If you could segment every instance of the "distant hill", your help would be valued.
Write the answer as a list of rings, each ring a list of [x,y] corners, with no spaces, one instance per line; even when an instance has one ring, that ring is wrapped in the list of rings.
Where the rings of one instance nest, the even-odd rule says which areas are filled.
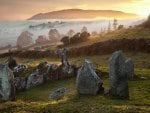
[[[103,17],[104,18],[131,18],[138,17],[138,15],[137,14],[127,13],[119,11],[109,10],[90,10],[74,9],[65,9],[67,10],[52,11],[53,12],[44,13],[40,13],[35,15],[28,19],[28,20],[32,20],[47,19],[91,19]]]

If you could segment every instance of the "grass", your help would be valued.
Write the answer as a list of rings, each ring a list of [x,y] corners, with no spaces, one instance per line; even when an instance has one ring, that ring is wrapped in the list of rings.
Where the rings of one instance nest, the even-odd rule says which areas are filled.
[[[103,55],[87,56],[82,56],[74,58],[74,57],[69,58],[69,62],[72,64],[78,65],[82,65],[82,64],[86,58],[87,59],[88,59],[92,61],[95,67],[100,68],[96,66],[105,67],[109,66],[108,65],[108,60],[111,55],[111,54],[108,55]],[[131,52],[129,53],[124,53],[125,59],[129,58],[129,57],[133,59],[135,66],[135,68],[144,68],[149,69],[150,67],[150,53],[139,53],[141,52],[137,53]],[[60,58],[48,58],[50,57],[39,59],[30,59],[15,57],[15,58],[18,63],[22,63],[25,64],[30,67],[33,67],[39,64],[40,62],[45,61],[46,61],[51,64],[60,64],[61,62]],[[7,60],[8,58],[6,57],[4,58],[0,58],[0,62],[3,62]]]
[[[147,80],[144,80],[136,79],[132,81],[129,81],[129,85],[130,99],[128,100],[124,100],[114,99],[107,96],[101,95],[93,96],[85,95],[81,95],[79,96],[76,91],[75,78],[64,79],[56,81],[51,81],[49,82],[36,87],[34,87],[24,92],[19,92],[17,95],[17,99],[15,102],[11,102],[1,103],[0,106],[0,113],[149,113],[150,111],[150,66],[149,68],[150,60],[150,54],[146,53],[125,53],[125,58],[131,57],[134,60],[135,64],[135,71],[136,77],[147,77]],[[108,66],[107,64],[108,60],[111,55],[103,55],[101,56],[85,56],[74,58],[68,58],[71,63],[71,64],[82,65],[83,62],[85,58],[89,59],[93,62],[94,66],[104,72],[108,72],[103,75],[101,77],[104,82],[104,86],[106,90],[109,88],[108,70]],[[23,63],[29,66],[27,67],[29,68],[34,67],[41,61],[48,61],[48,63],[52,63],[59,64],[61,59],[53,58],[35,59],[31,59],[15,58],[19,63]],[[61,87],[66,87],[67,89],[67,94],[61,100],[57,101],[49,100],[48,98],[49,96],[52,92]],[[0,61],[4,61],[7,59],[5,58],[1,58]]]
[[[125,29],[113,31],[109,33],[103,34],[97,36],[93,36],[89,37],[89,40],[85,41],[87,42],[83,42],[78,44],[73,44],[68,47],[70,48],[79,47],[93,44],[98,42],[109,41],[107,40],[118,39],[124,39],[122,38],[131,39],[139,39],[141,38],[150,39],[150,29],[146,28],[132,28],[128,29]]]
[[[17,95],[17,101],[15,102],[7,102],[0,105],[0,107],[1,113],[7,113],[11,112],[18,113],[66,113],[101,113],[99,112],[106,113],[110,113],[108,112],[114,113],[118,113],[122,112],[127,113],[148,113],[150,110],[149,105],[150,107],[150,80],[138,81],[129,81],[130,99],[128,100],[121,100],[115,99],[102,95],[93,96],[83,95],[79,96],[76,91],[75,82],[75,78],[70,78],[72,79],[66,79],[59,81],[54,81],[47,83],[44,84],[38,87],[34,87],[25,92],[22,92]],[[61,87],[66,87],[68,91],[64,98],[58,101],[53,101],[48,99],[49,94],[53,91]],[[104,78],[104,87],[107,89],[109,86],[108,78]]]

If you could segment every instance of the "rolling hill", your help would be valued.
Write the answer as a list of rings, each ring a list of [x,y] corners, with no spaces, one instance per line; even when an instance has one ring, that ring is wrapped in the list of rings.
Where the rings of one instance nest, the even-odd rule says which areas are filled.
[[[105,18],[134,18],[139,16],[137,14],[127,13],[119,11],[111,10],[90,10],[74,9],[65,9],[67,10],[51,11],[53,12],[44,13],[40,13],[33,16],[29,18],[29,20],[33,20],[48,19],[93,19],[102,17]]]

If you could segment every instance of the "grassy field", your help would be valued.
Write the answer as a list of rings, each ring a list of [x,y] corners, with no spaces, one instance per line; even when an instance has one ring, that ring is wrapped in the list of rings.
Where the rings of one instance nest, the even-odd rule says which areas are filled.
[[[91,36],[88,38],[90,39],[85,42],[80,43],[76,44],[69,45],[69,48],[79,47],[93,44],[94,43],[101,42],[114,39],[124,39],[122,38],[131,39],[139,39],[141,38],[150,39],[150,29],[146,28],[131,28],[129,29],[125,29],[113,31],[109,33],[99,35],[95,36]]]
[[[32,88],[25,92],[22,92],[17,95],[17,101],[15,102],[7,102],[3,104],[0,105],[0,112],[3,113],[13,113],[11,112],[18,113],[69,113],[121,113],[149,113],[150,111],[150,80],[138,81],[129,81],[130,99],[128,100],[120,100],[111,98],[103,95],[91,96],[85,95],[79,96],[76,91],[75,82],[75,78],[70,78],[72,79],[67,79],[59,81],[53,81],[42,85],[37,87]],[[48,97],[51,92],[60,87],[66,87],[68,91],[66,95],[61,100],[57,101],[49,100]],[[107,78],[103,79],[104,83],[104,87],[107,89],[109,87],[109,83]]]
[[[122,100],[111,98],[107,96],[103,95],[92,96],[86,95],[81,95],[79,96],[76,91],[75,77],[69,79],[65,79],[56,81],[51,81],[49,82],[36,87],[34,87],[24,92],[21,92],[17,94],[17,99],[15,102],[11,102],[1,103],[0,106],[0,113],[149,113],[150,111],[150,58],[150,54],[142,53],[126,53],[125,56],[126,58],[130,57],[134,60],[135,64],[135,76],[136,76],[135,80],[131,81],[129,81],[129,86],[130,96],[129,100]],[[108,60],[111,55],[104,55],[100,56],[85,56],[74,58],[69,59],[69,60],[71,64],[82,65],[83,62],[85,58],[89,59],[93,62],[94,66],[104,72],[108,73]],[[60,64],[60,60],[55,58],[33,59],[14,58],[16,59],[18,63],[22,63],[27,64],[28,68],[35,67],[39,62],[44,61],[49,61],[47,62],[51,64],[51,63]],[[67,89],[67,93],[60,101],[48,100],[49,94],[60,87],[66,87]],[[109,82],[108,75],[104,73],[101,77],[104,83],[104,86],[106,90],[109,88]],[[147,79],[145,80],[141,80],[136,78],[142,77],[140,76],[147,77]],[[7,59],[5,58],[1,58],[0,61],[4,61]]]

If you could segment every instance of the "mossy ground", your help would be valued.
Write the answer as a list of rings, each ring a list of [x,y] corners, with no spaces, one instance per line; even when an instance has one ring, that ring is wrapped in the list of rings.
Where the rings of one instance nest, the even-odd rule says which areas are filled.
[[[117,99],[102,95],[93,96],[85,95],[81,95],[79,96],[76,91],[75,79],[77,79],[75,77],[71,78],[68,78],[56,81],[51,81],[36,87],[34,87],[24,92],[19,92],[17,95],[17,100],[14,102],[9,102],[1,103],[0,106],[0,113],[123,113],[149,113],[150,111],[150,58],[150,54],[142,53],[126,53],[125,56],[126,58],[130,57],[134,60],[135,64],[135,80],[131,81],[129,81],[129,86],[130,98],[127,100],[123,100]],[[109,88],[108,67],[108,60],[111,55],[105,55],[101,56],[85,56],[74,58],[69,58],[70,63],[72,64],[81,65],[83,62],[85,58],[90,59],[93,63],[95,67],[99,69],[103,72],[101,77],[104,83],[104,86],[106,90]],[[48,61],[48,63],[53,63],[58,64],[60,63],[59,59],[54,58],[34,59],[30,59],[16,58],[16,59],[19,63],[23,63],[27,65],[28,67],[28,71],[27,69],[26,74],[40,62],[43,61]],[[57,101],[52,100],[48,100],[49,94],[60,87],[66,87],[67,89],[67,94],[62,99]],[[147,77],[147,78],[148,79],[144,80],[139,79],[140,76]],[[5,58],[1,58],[0,61],[4,61],[7,59]]]

